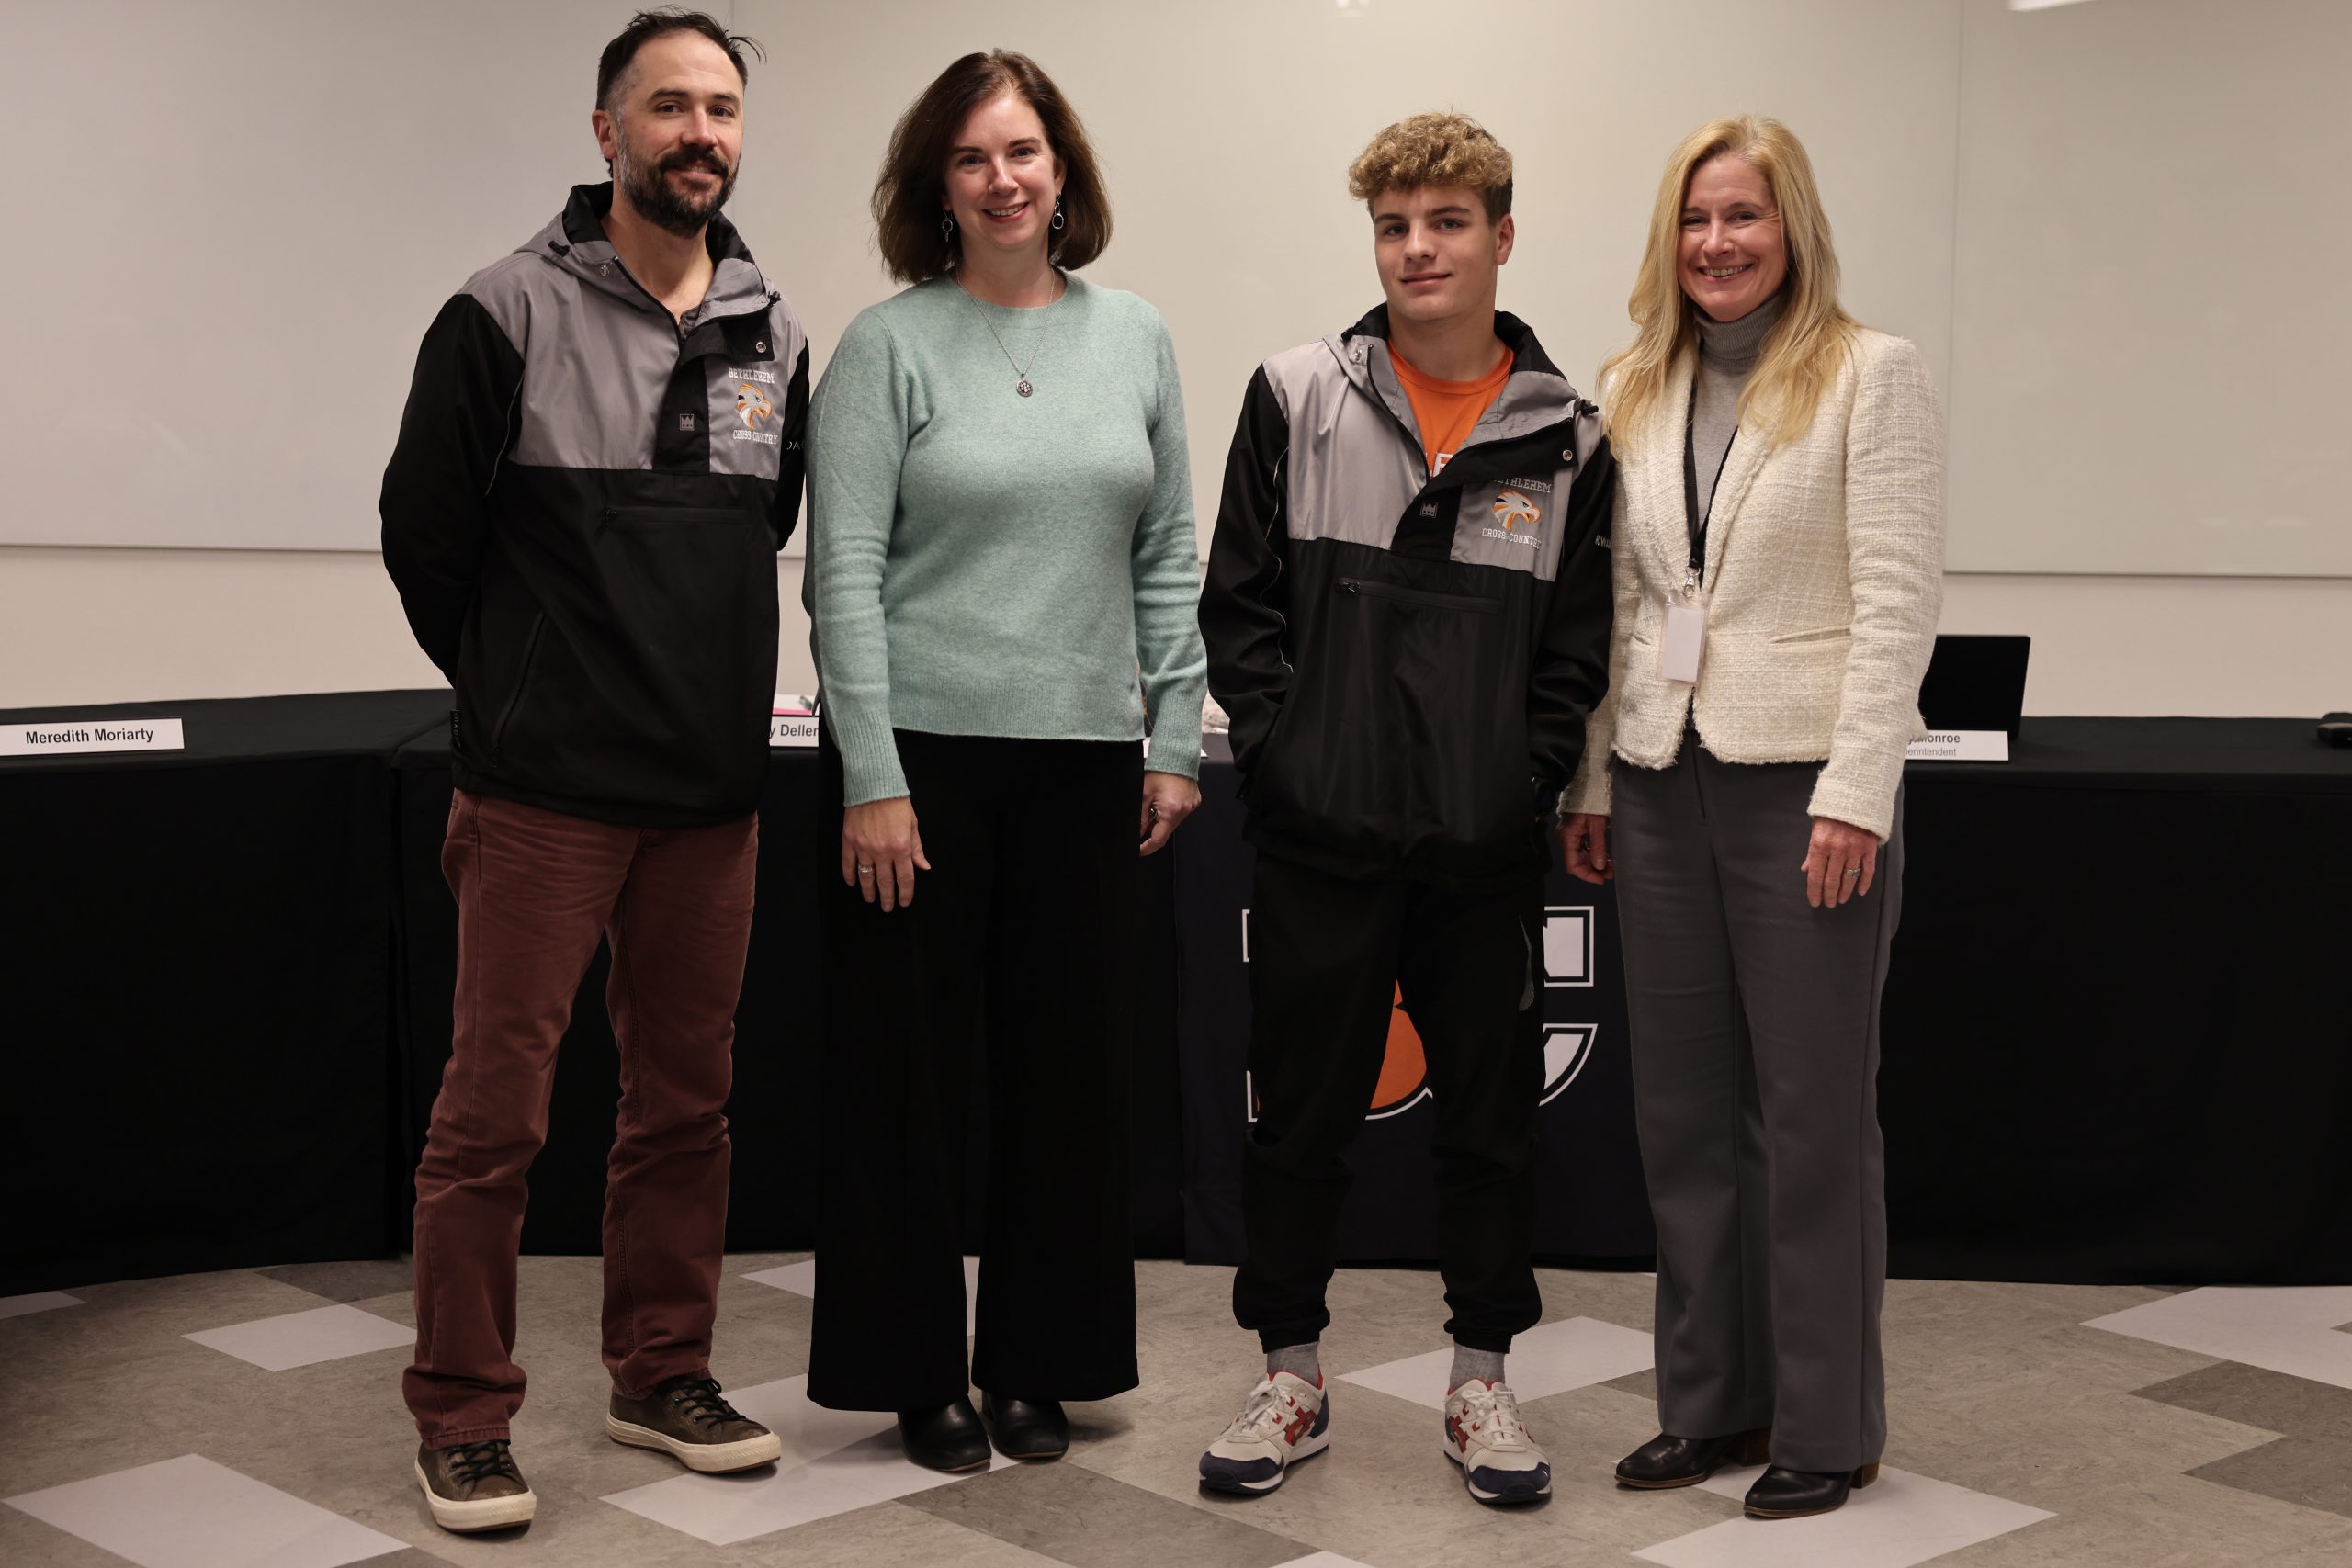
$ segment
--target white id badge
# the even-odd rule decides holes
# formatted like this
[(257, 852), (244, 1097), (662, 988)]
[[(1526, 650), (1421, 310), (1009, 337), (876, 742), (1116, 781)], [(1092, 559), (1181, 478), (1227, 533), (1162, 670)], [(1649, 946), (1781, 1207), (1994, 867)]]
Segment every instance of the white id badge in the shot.
[(1669, 600), (1666, 607), (1664, 630), (1659, 657), (1659, 676), (1667, 682), (1690, 684), (1698, 681), (1708, 613), (1703, 604)]

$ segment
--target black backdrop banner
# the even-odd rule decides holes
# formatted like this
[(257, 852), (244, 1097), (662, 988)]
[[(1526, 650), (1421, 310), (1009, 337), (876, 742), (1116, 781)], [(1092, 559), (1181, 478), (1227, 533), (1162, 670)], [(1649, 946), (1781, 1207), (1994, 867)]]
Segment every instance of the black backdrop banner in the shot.
[[(1543, 1033), (1546, 1072), (1539, 1150), (1535, 1249), (1546, 1260), (1634, 1262), (1654, 1253), (1634, 1129), (1622, 970), (1611, 894), (1554, 871), (1547, 881), (1540, 996), (1526, 1026)], [(1247, 1066), (1250, 1020), (1247, 920), (1255, 856), (1240, 837), (1243, 810), (1225, 738), (1211, 736), (1202, 774), (1203, 806), (1176, 839), (1176, 927), (1182, 934), (1179, 1021), (1186, 1156), (1184, 1257), (1194, 1263), (1236, 1263), (1242, 1257), (1241, 1151), (1250, 1114)], [(1339, 1257), (1348, 1263), (1429, 1259), (1439, 1251), (1430, 1145), (1436, 1113), (1410, 1020), (1401, 1008), (1394, 1014), (1382, 1077), (1350, 1160), (1356, 1178), (1342, 1213)]]

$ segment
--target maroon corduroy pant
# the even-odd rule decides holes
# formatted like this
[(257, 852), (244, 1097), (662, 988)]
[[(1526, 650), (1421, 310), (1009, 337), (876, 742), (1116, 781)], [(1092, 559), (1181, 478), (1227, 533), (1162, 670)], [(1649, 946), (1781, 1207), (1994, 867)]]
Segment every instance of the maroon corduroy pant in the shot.
[(730, 1089), (733, 1020), (746, 960), (758, 846), (756, 817), (716, 827), (669, 830), (622, 827), (461, 791), (453, 800), (442, 864), (460, 916), (452, 1045), (415, 1181), (416, 1359), (403, 1376), (403, 1394), (425, 1444), (437, 1448), (504, 1437), (525, 1394), (526, 1375), (514, 1362), (517, 1261), (529, 1166), (546, 1138), (553, 1070), (574, 997), (602, 936), (612, 948), (608, 1006), (619, 1051), (621, 1099), (609, 1165), (604, 1227), (603, 1358), (616, 1389), (638, 1396), (669, 1377), (707, 1372), (722, 1251), (731, 1150), (723, 1109)]

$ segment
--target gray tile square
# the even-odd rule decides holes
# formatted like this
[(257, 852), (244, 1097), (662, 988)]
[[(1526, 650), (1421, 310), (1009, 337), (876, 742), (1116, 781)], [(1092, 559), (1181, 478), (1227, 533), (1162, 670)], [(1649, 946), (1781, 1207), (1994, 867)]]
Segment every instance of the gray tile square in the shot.
[(2276, 1500), (2352, 1517), (2352, 1442), (2286, 1438), (2191, 1470), (2189, 1475)]
[(1315, 1547), (1145, 1490), (1065, 1461), (1006, 1470), (899, 1500), (900, 1506), (922, 1510), (1079, 1568), (1114, 1562), (1124, 1568), (1190, 1568), (1211, 1562), (1225, 1568), (1272, 1568), (1313, 1555)]
[(1657, 1397), (1656, 1371), (1654, 1367), (1604, 1382), (1600, 1386), (1634, 1395), (1655, 1404)]
[(13, 1318), (64, 1307), (83, 1304), (82, 1298), (62, 1292), (51, 1291), (26, 1294), (0, 1297), (0, 1319)]
[(262, 1276), (301, 1289), (333, 1302), (348, 1303), (413, 1292), (413, 1265), (409, 1259), (390, 1258), (300, 1264), (255, 1269)]
[(2226, 1361), (2135, 1391), (2139, 1396), (2280, 1434), (2352, 1445), (2352, 1391), (2269, 1370)]

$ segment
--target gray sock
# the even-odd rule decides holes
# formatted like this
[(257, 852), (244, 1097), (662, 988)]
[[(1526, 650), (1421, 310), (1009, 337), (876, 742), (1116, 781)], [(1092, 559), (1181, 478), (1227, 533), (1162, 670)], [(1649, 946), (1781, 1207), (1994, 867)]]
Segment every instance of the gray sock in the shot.
[(1449, 1393), (1475, 1377), (1491, 1385), (1503, 1382), (1505, 1359), (1503, 1352), (1476, 1349), (1456, 1342), (1448, 1385)]
[(1271, 1377), (1278, 1372), (1288, 1372), (1312, 1384), (1320, 1384), (1319, 1341), (1310, 1341), (1304, 1344), (1269, 1351), (1266, 1356), (1267, 1375)]

